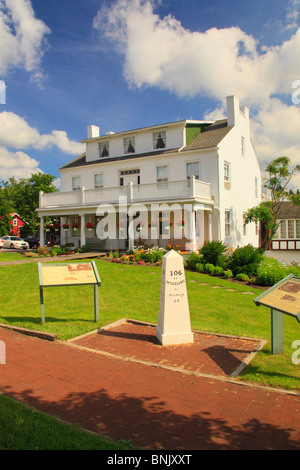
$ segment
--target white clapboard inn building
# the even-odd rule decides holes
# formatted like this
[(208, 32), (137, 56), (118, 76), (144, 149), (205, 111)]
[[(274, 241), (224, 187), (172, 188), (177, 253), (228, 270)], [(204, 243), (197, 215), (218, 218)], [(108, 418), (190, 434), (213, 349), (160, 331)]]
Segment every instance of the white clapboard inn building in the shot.
[(244, 213), (261, 201), (261, 172), (250, 134), (249, 110), (234, 96), (228, 96), (227, 101), (227, 118), (213, 122), (204, 120), (183, 120), (116, 133), (100, 134), (99, 127), (89, 125), (87, 139), (83, 140), (86, 145), (86, 152), (61, 168), (61, 192), (45, 194), (41, 193), (38, 211), (41, 223), (41, 244), (43, 244), (46, 217), (60, 217), (61, 243), (72, 242), (108, 250), (125, 249), (138, 244), (165, 246), (169, 244), (179, 245), (181, 249), (199, 249), (206, 240), (221, 240), (232, 248), (250, 243), (257, 247), (259, 243), (258, 227), (254, 224), (244, 225)]

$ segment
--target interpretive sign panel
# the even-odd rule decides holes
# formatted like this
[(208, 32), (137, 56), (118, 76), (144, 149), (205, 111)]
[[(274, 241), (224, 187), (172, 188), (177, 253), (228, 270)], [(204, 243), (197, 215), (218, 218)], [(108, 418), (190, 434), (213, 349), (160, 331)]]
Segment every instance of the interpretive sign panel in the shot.
[(270, 307), (297, 318), (298, 322), (300, 322), (300, 279), (291, 274), (255, 299), (254, 302), (258, 305), (264, 305)]
[(40, 264), (41, 268), (41, 282), (44, 287), (49, 286), (69, 285), (88, 284), (100, 284), (100, 280), (97, 275), (97, 270), (93, 262), (89, 263), (67, 264)]
[(38, 263), (41, 307), (42, 322), (45, 322), (44, 304), (43, 287), (49, 287), (65, 286), (76, 285), (94, 285), (94, 305), (95, 321), (98, 321), (99, 317), (99, 304), (98, 287), (101, 286), (101, 281), (95, 262), (94, 261), (87, 263), (70, 263), (72, 264), (58, 263), (48, 264)]
[(279, 282), (255, 299), (254, 301), (257, 306), (262, 305), (271, 308), (271, 328), (272, 350), (272, 354), (283, 354), (283, 313), (296, 318), (300, 324), (300, 278), (295, 277), (293, 274), (291, 274)]

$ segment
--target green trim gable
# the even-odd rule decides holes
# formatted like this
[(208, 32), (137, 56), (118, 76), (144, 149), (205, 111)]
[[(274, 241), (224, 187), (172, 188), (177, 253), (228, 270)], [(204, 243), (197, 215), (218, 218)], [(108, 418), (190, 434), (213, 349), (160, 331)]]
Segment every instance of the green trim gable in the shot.
[(191, 142), (202, 132), (211, 124), (187, 124), (186, 127), (186, 145), (187, 145)]

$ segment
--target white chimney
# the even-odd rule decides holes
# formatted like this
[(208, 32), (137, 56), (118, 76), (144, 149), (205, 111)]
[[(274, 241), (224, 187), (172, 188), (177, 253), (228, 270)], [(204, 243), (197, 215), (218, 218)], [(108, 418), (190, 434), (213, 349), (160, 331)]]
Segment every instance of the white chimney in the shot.
[(87, 134), (89, 139), (91, 138), (95, 138), (100, 136), (100, 131), (99, 127), (92, 125), (91, 125), (87, 127)]
[(240, 105), (240, 101), (239, 100), (236, 96), (233, 95), (226, 98), (227, 102), (227, 112), (228, 126), (232, 126), (236, 125), (238, 120), (239, 120), (240, 116), (249, 120), (249, 109), (245, 106)]

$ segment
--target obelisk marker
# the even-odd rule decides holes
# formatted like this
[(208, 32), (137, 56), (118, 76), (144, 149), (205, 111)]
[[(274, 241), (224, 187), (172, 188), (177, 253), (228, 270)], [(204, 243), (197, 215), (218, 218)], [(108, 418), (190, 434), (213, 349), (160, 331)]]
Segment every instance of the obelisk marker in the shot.
[(161, 285), (160, 302), (158, 324), (156, 328), (156, 336), (162, 345), (168, 345), (189, 343), (193, 343), (193, 334), (191, 330), (189, 307), (188, 302), (185, 275), (183, 261), (182, 257), (172, 249), (163, 257), (162, 270)]

